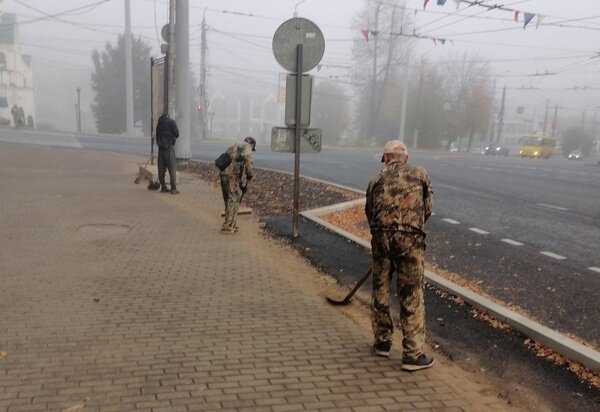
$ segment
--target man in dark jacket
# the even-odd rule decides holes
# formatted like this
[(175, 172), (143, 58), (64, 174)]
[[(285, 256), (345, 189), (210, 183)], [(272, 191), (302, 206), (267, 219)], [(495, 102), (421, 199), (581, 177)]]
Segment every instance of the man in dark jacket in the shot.
[(176, 168), (175, 141), (179, 136), (179, 132), (175, 121), (169, 117), (167, 113), (163, 113), (158, 120), (156, 128), (156, 142), (159, 148), (158, 155), (158, 170), (159, 180), (161, 187), (161, 192), (169, 192), (165, 182), (165, 170), (168, 169), (170, 178), (170, 194), (179, 194), (176, 185)]

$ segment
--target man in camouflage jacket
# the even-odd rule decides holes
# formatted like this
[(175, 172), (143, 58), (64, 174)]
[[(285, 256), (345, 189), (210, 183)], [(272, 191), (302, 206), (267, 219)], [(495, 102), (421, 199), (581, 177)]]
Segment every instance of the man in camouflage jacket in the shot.
[(365, 210), (371, 232), (373, 291), (372, 322), (374, 337), (374, 352), (380, 356), (389, 356), (393, 332), (393, 322), (390, 312), (390, 285), (393, 273), (397, 274), (397, 287), (400, 306), (400, 321), (403, 337), (403, 369), (411, 371), (427, 368), (433, 365), (433, 359), (423, 352), (425, 336), (423, 291), (424, 287), (424, 266), (425, 234), (422, 228), (432, 212), (432, 184), (424, 167), (407, 165), (408, 151), (405, 144), (398, 140), (390, 140), (384, 147), (382, 160), (385, 164), (382, 170), (371, 179), (367, 189)]
[(225, 169), (220, 172), (220, 180), (225, 208), (225, 220), (221, 228), (221, 234), (232, 234), (237, 232), (236, 220), (242, 196), (246, 192), (248, 183), (253, 177), (253, 171), (252, 152), (255, 151), (256, 142), (254, 138), (250, 137), (246, 137), (243, 141), (235, 144), (229, 147), (226, 152), (232, 160), (230, 164)]

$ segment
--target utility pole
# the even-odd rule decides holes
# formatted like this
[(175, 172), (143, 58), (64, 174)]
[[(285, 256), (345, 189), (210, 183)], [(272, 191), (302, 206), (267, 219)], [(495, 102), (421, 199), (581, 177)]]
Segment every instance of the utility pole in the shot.
[(555, 138), (557, 123), (557, 116), (558, 106), (556, 103), (554, 110), (554, 114), (552, 123), (551, 136), (553, 138)]
[(421, 129), (421, 98), (422, 88), (424, 73), (424, 55), (422, 55), (421, 60), (417, 98), (416, 109), (417, 107), (416, 115), (416, 119), (413, 137), (413, 147), (415, 150), (418, 146), (418, 139), (419, 133)]
[(410, 71), (410, 50), (407, 50), (406, 58), (406, 62), (403, 83), (403, 87), (401, 105), (400, 121), (398, 139), (404, 141), (404, 133), (406, 117), (406, 112), (408, 89), (408, 83)]
[(544, 136), (545, 136), (547, 129), (547, 125), (549, 106), (549, 100), (547, 100), (545, 112), (542, 132)]
[(169, 13), (168, 32), (169, 44), (166, 58), (167, 68), (167, 76), (168, 86), (166, 90), (167, 102), (167, 112), (171, 118), (175, 118), (174, 107), (173, 103), (175, 94), (174, 89), (174, 71), (176, 51), (175, 38), (175, 19), (176, 7), (175, 0), (169, 0)]
[[(376, 98), (377, 90), (377, 66), (378, 44), (378, 35), (374, 35), (373, 61), (372, 70), (372, 86), (371, 105), (367, 123), (367, 131), (366, 136), (369, 141), (369, 145), (373, 134), (376, 114), (375, 107)], [(374, 32), (378, 33), (379, 16), (381, 5), (381, 3), (377, 3), (376, 6), (375, 15)]]
[(505, 108), (506, 86), (506, 84), (503, 88), (502, 98), (500, 110), (499, 114), (498, 131), (495, 141), (498, 143), (500, 143), (502, 135), (503, 124), (503, 120)]
[(133, 96), (132, 62), (132, 49), (131, 28), (130, 5), (130, 0), (125, 0), (125, 73), (125, 81), (126, 85), (125, 89), (126, 97), (126, 131), (128, 135), (132, 135), (134, 128)]
[(494, 124), (493, 119), (494, 105), (495, 107), (494, 101), (495, 103), (496, 90), (497, 78), (495, 78), (494, 81), (492, 93), (493, 99), (492, 107), (490, 109), (488, 121), (488, 126), (486, 136), (486, 140), (488, 144), (491, 144), (494, 138), (494, 132), (493, 134)]
[(176, 148), (176, 158), (180, 160), (186, 161), (191, 158), (190, 144), (190, 102), (189, 73), (189, 0), (176, 0), (176, 9), (174, 15), (175, 55), (174, 66), (175, 112), (175, 116), (181, 136), (177, 139)]
[(206, 35), (206, 26), (205, 17), (206, 9), (205, 7), (203, 14), (201, 30), (201, 62), (200, 85), (200, 108), (199, 112), (200, 118), (200, 127), (201, 139), (209, 139), (208, 130), (208, 112), (207, 89), (207, 73), (206, 66), (207, 68), (206, 55), (207, 48)]
[(76, 90), (77, 94), (77, 113), (76, 117), (77, 123), (77, 129), (78, 133), (82, 133), (81, 113), (81, 105), (80, 100), (81, 88), (78, 86)]

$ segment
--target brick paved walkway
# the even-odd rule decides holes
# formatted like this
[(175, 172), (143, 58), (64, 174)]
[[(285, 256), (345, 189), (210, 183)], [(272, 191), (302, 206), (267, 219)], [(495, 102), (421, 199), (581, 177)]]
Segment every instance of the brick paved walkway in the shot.
[(510, 410), (494, 388), (437, 355), (435, 368), (411, 374), (401, 371), (401, 352), (395, 347), (389, 360), (370, 354), (371, 335), (368, 313), (357, 304), (342, 308), (328, 306), (321, 295), (332, 283), (302, 261), (294, 251), (262, 236), (253, 218), (240, 218), (241, 232), (234, 236), (219, 235), (222, 207), (219, 190), (182, 172), (179, 196), (146, 191), (145, 185), (132, 184), (142, 158), (109, 153), (8, 144), (0, 144), (0, 281), (0, 411), (184, 411), (229, 410), (268, 411), (322, 410), (349, 411), (417, 410), (421, 411)]

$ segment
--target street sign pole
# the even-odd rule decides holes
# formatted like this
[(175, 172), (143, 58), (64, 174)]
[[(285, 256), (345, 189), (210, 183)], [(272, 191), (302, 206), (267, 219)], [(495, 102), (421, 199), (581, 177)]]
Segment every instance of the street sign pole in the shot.
[(303, 48), (303, 44), (301, 43), (297, 45), (296, 68), (296, 97), (295, 118), (294, 165), (294, 179), (293, 202), (293, 238), (298, 237), (299, 217), (299, 180), (300, 158), (300, 144), (302, 136), (301, 120), (302, 98), (302, 82)]

